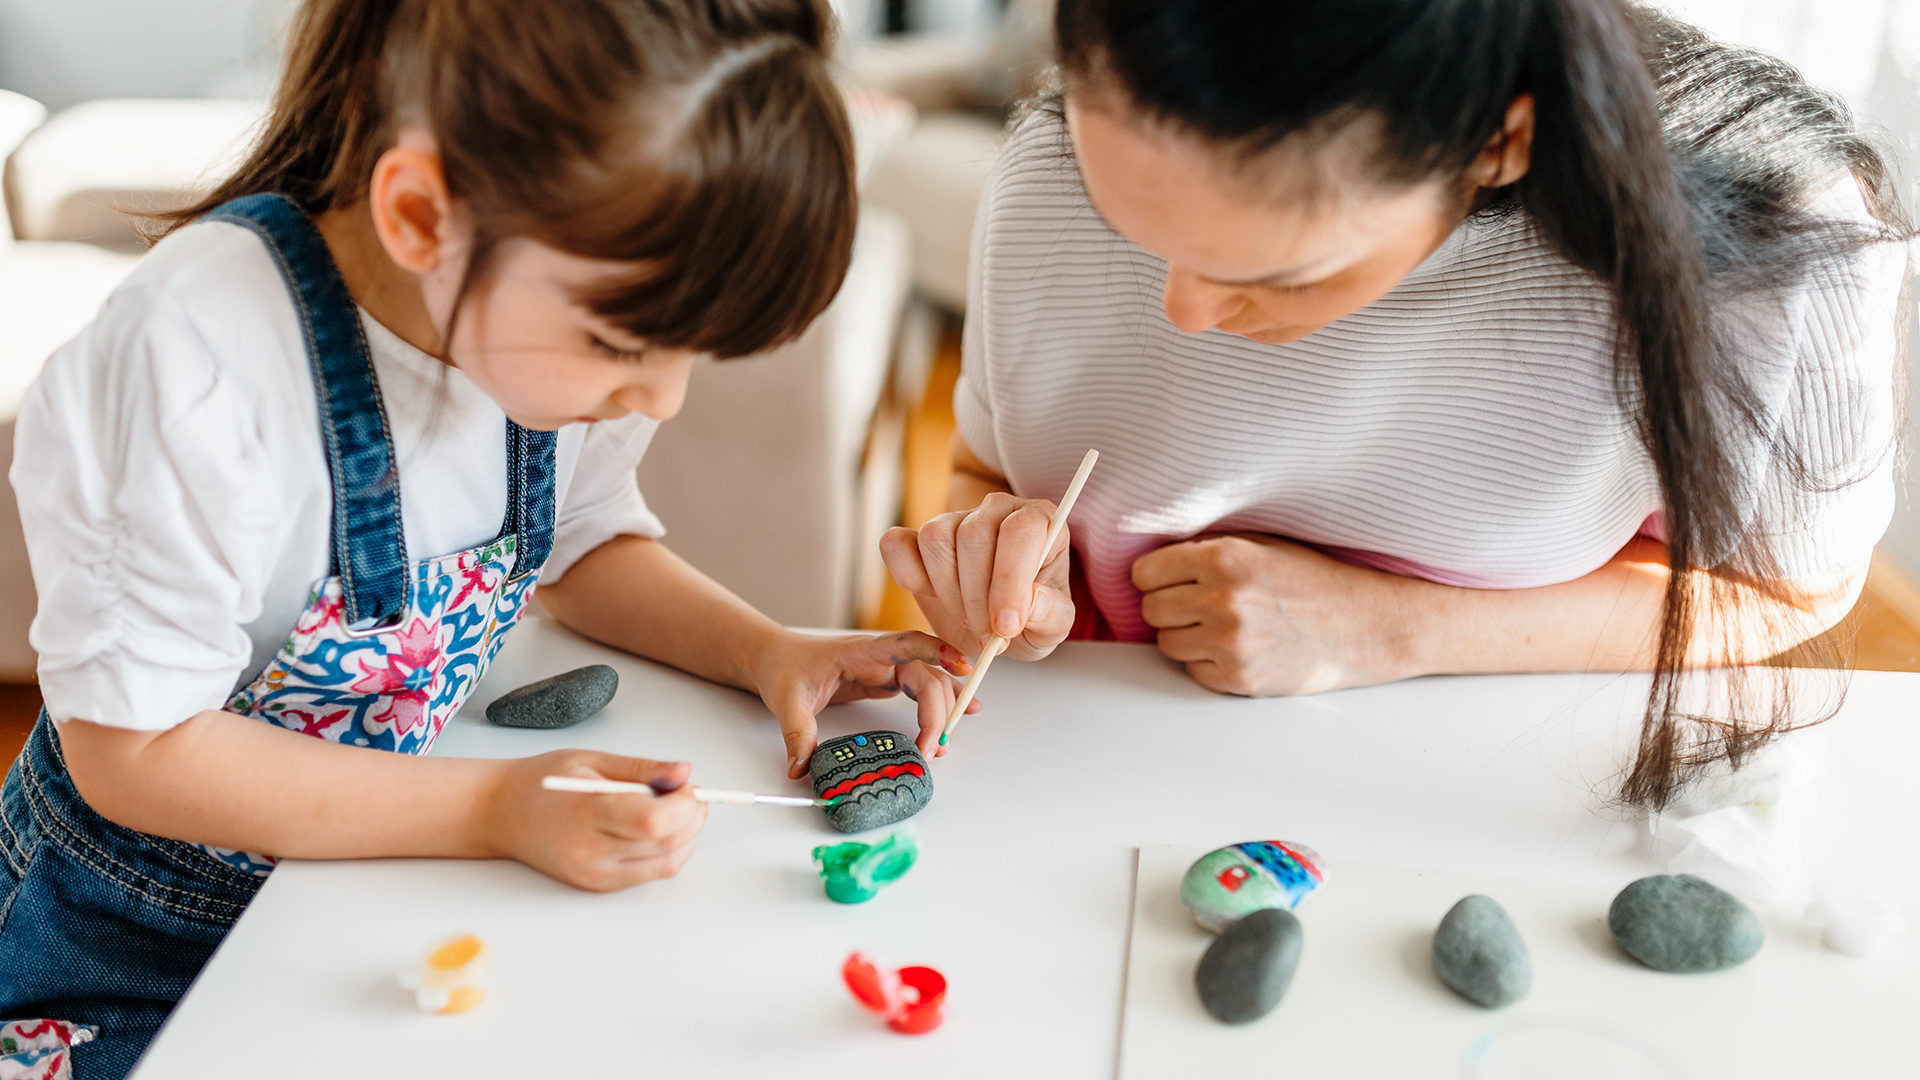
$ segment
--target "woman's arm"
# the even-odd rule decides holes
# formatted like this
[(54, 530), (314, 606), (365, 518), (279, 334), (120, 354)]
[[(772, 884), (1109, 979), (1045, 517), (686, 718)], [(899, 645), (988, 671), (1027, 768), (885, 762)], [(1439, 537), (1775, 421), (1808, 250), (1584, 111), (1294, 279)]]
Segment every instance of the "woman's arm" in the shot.
[[(1266, 535), (1213, 536), (1168, 546), (1140, 558), (1134, 566), (1134, 583), (1145, 594), (1142, 611), (1166, 656), (1184, 663), (1197, 682), (1217, 691), (1255, 696), (1315, 692), (1437, 673), (1651, 670), (1670, 570), (1663, 543), (1636, 538), (1604, 566), (1575, 581), (1533, 589), (1493, 590), (1449, 586), (1351, 566), (1294, 543)], [(1689, 666), (1756, 663), (1815, 636), (1841, 621), (1858, 597), (1867, 572), (1864, 564), (1821, 580), (1794, 582), (1800, 602), (1785, 606), (1747, 585), (1689, 571), (1700, 613), (1689, 651)], [(1716, 608), (1704, 603), (1711, 585), (1733, 602)]]
[(539, 586), (541, 602), (564, 624), (584, 636), (717, 682), (758, 693), (783, 726), (789, 777), (804, 776), (816, 745), (816, 714), (829, 703), (907, 694), (916, 701), (922, 754), (937, 755), (937, 738), (957, 693), (954, 684), (939, 668), (963, 674), (971, 670), (961, 653), (917, 632), (880, 636), (820, 637), (789, 632), (686, 562), (657, 540), (620, 535), (581, 557), (559, 581)]
[(406, 856), (518, 859), (570, 884), (599, 892), (675, 874), (691, 853), (706, 810), (686, 793), (667, 796), (583, 796), (540, 789), (540, 777), (556, 773), (645, 782), (667, 791), (684, 785), (690, 767), (573, 749), (526, 759), (498, 761), (423, 757), (336, 744), (219, 710), (208, 710), (162, 732), (137, 731), (69, 719), (57, 731), (74, 784), (96, 813), (127, 828), (182, 840), (287, 857), (318, 859)]

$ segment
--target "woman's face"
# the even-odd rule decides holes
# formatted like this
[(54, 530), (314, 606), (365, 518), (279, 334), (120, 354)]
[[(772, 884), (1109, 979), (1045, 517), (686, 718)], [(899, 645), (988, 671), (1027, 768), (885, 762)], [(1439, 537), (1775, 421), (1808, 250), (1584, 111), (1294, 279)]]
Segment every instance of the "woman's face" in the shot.
[[(1326, 180), (1325, 162), (1273, 162), (1259, 174), (1280, 180), (1318, 176), (1316, 199), (1277, 199), (1244, 172), (1237, 173), (1196, 138), (1139, 122), (1070, 95), (1066, 112), (1079, 167), (1092, 203), (1114, 231), (1169, 264), (1163, 304), (1170, 322), (1191, 334), (1215, 328), (1270, 345), (1299, 340), (1386, 295), (1441, 244), (1466, 215), (1471, 189), (1434, 179), (1410, 186), (1382, 186), (1361, 178), (1347, 184)], [(1338, 141), (1323, 153), (1339, 154)]]

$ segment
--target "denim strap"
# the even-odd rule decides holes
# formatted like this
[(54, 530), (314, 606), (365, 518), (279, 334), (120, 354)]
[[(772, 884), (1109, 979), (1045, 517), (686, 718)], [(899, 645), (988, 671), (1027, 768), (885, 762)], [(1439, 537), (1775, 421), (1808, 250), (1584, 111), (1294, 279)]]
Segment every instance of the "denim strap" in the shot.
[(507, 424), (509, 489), (509, 505), (504, 529), (517, 535), (517, 556), (509, 582), (539, 571), (551, 552), (555, 512), (554, 495), (556, 433), (526, 429), (509, 420)]
[[(403, 616), (407, 593), (407, 562), (397, 471), (388, 422), (356, 305), (316, 225), (295, 202), (278, 194), (257, 194), (229, 201), (206, 214), (203, 220), (232, 222), (256, 233), (271, 253), (287, 285), (302, 325), (319, 409), (319, 419), (331, 482), (330, 572), (343, 580), (346, 624), (358, 628), (385, 624)], [(549, 454), (547, 521), (551, 523), (551, 467)]]

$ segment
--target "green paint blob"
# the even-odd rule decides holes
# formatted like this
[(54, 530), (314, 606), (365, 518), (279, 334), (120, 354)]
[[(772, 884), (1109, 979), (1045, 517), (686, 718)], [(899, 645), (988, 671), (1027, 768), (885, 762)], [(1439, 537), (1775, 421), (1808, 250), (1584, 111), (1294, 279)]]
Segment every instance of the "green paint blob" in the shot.
[(908, 831), (901, 830), (872, 845), (855, 841), (813, 848), (812, 855), (824, 880), (827, 897), (837, 902), (849, 904), (865, 902), (873, 897), (883, 887), (903, 876), (916, 862), (919, 854), (916, 842)]

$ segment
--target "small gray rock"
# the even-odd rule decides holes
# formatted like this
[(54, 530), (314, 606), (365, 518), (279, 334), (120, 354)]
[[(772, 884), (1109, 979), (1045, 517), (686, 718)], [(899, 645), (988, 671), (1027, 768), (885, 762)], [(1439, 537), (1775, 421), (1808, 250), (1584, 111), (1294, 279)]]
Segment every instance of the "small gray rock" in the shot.
[(1278, 907), (1254, 911), (1226, 928), (1208, 947), (1196, 971), (1196, 984), (1202, 1004), (1214, 1018), (1229, 1024), (1246, 1024), (1269, 1014), (1279, 1003), (1297, 967), (1304, 938), (1300, 923), (1291, 912)]
[(1474, 1003), (1494, 1009), (1524, 998), (1531, 985), (1530, 953), (1510, 917), (1498, 903), (1485, 895), (1470, 895), (1457, 902), (1441, 920), (1432, 943), (1433, 964), (1437, 975), (1447, 986)]
[(597, 713), (611, 701), (618, 688), (618, 673), (607, 665), (591, 665), (517, 688), (493, 701), (486, 709), (487, 720), (496, 725), (540, 729), (556, 729), (571, 726)]
[(1622, 949), (1648, 967), (1667, 972), (1708, 972), (1735, 966), (1754, 956), (1764, 942), (1764, 931), (1756, 915), (1734, 896), (1694, 875), (1663, 875), (1644, 878), (1629, 885), (1611, 903), (1608, 925)]
[(833, 801), (825, 810), (830, 825), (843, 832), (852, 833), (883, 827), (915, 815), (930, 802), (932, 785), (927, 765), (910, 736), (882, 729), (821, 742), (810, 760), (810, 779), (816, 796)]

